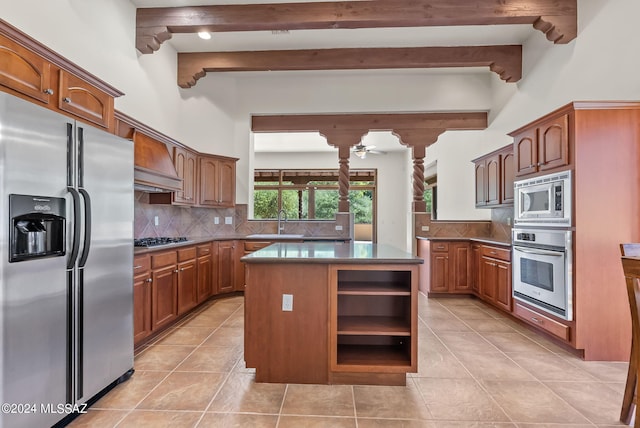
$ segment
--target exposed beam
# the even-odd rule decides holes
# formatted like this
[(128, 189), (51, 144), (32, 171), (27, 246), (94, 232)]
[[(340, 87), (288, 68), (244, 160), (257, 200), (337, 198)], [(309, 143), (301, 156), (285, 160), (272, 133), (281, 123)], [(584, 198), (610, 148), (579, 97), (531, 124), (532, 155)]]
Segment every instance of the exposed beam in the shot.
[(208, 72), (311, 70), (380, 69), (465, 67), (488, 67), (499, 75), (501, 79), (507, 82), (515, 82), (520, 80), (522, 72), (522, 47), (518, 45), (501, 45), (495, 46), (429, 47), (395, 48), (352, 48), (301, 50), (240, 51), (230, 52), (178, 53), (178, 86), (185, 88), (191, 87)]
[(137, 8), (136, 25), (136, 48), (143, 53), (153, 53), (174, 33), (194, 33), (200, 31), (219, 32), (238, 31), (361, 28), (444, 26), (523, 24), (530, 24), (544, 33), (549, 40), (555, 43), (568, 43), (577, 36), (577, 0), (539, 0), (517, 1), (491, 0), (367, 0), (363, 1), (351, 1), (200, 6), (165, 8)]
[(296, 132), (337, 130), (358, 130), (362, 129), (378, 131), (431, 129), (448, 130), (478, 130), (487, 129), (487, 112), (447, 112), (443, 113), (384, 113), (350, 114), (268, 115), (252, 116), (252, 132)]

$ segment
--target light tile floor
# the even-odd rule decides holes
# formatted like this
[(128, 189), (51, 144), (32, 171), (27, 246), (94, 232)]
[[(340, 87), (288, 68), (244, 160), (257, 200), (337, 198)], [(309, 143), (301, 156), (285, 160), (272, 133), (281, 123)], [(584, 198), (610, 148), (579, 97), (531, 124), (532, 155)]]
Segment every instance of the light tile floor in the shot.
[(334, 385), (260, 384), (253, 382), (253, 370), (246, 368), (242, 357), (243, 341), (243, 297), (234, 297), (212, 301), (137, 353), (135, 360), (135, 374), (130, 380), (118, 386), (72, 423), (73, 427), (279, 427), (356, 427), (360, 428), (395, 427), (461, 428), (466, 427), (572, 428), (621, 426), (618, 420), (627, 367), (626, 363), (582, 361), (544, 338), (528, 330), (498, 311), (474, 298), (446, 298), (428, 299), (421, 293), (419, 304), (419, 372), (408, 376), (406, 387)]

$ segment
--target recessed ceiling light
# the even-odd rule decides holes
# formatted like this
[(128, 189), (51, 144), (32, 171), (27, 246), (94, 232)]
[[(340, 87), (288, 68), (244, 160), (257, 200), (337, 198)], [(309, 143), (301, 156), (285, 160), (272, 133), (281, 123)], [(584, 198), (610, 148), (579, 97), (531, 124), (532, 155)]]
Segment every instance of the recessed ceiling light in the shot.
[(198, 32), (198, 36), (202, 39), (204, 40), (208, 40), (211, 39), (211, 35), (210, 33), (205, 31), (200, 31), (202, 32)]

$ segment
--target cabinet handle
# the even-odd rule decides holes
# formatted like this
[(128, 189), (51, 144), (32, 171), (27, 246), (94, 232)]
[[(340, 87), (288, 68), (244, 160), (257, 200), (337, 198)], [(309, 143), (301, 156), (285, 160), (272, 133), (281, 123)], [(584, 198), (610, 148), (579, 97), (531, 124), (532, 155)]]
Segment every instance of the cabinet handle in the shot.
[(143, 267), (142, 265), (138, 265), (133, 267), (135, 268), (133, 269), (139, 269)]
[(491, 251), (490, 254), (494, 255), (497, 254), (495, 251)]
[(146, 281), (146, 282), (151, 283), (153, 281), (152, 278), (148, 278)]
[(543, 164), (544, 163), (541, 162), (537, 163), (537, 166), (543, 166)]
[(66, 103), (70, 103), (71, 101), (72, 100), (68, 97), (65, 97), (61, 100)]
[(540, 320), (539, 319), (535, 317), (531, 317), (531, 320), (534, 321), (534, 322), (539, 324), (543, 322), (544, 321)]
[(187, 269), (185, 268), (181, 268), (180, 271), (184, 271)]
[(177, 273), (179, 273), (179, 271), (180, 270), (176, 269), (172, 272)]
[(43, 90), (43, 93), (50, 95), (53, 95), (54, 91), (50, 88), (46, 88), (48, 89)]

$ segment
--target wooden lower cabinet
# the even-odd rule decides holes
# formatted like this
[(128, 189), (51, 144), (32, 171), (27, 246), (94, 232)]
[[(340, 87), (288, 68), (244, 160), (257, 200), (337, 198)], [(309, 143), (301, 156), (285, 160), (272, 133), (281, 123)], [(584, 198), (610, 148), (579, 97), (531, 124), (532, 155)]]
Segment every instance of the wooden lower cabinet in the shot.
[(235, 260), (236, 256), (235, 253), (236, 241), (219, 241), (218, 243), (217, 255), (218, 267), (218, 283), (217, 292), (218, 294), (231, 292), (235, 291)]
[(474, 293), (479, 294), (480, 290), (480, 272), (482, 259), (481, 252), (481, 245), (476, 243), (471, 243), (471, 291)]
[(198, 304), (206, 300), (213, 294), (214, 276), (216, 271), (214, 268), (214, 256), (212, 251), (213, 247), (212, 243), (207, 243), (207, 244), (197, 246), (197, 282), (196, 293), (197, 297), (196, 299)]
[(176, 319), (178, 314), (177, 303), (177, 274), (176, 276), (177, 265), (172, 265), (163, 268), (152, 270), (152, 331), (160, 328)]
[(510, 249), (485, 245), (480, 248), (481, 256), (480, 283), (480, 297), (486, 301), (508, 312), (512, 312), (512, 287), (511, 254)]
[[(430, 245), (430, 267), (428, 293), (469, 293), (471, 290), (471, 248), (469, 242), (465, 241), (433, 241)], [(422, 258), (426, 255), (419, 254)]]
[(150, 261), (149, 255), (134, 257), (133, 305), (133, 323), (134, 343), (138, 343), (150, 335), (152, 330), (151, 319), (151, 288)]
[(177, 267), (178, 273), (177, 272), (178, 308), (178, 315), (181, 315), (187, 312), (196, 306), (198, 302), (197, 299), (197, 266), (196, 259), (194, 258), (179, 263)]

